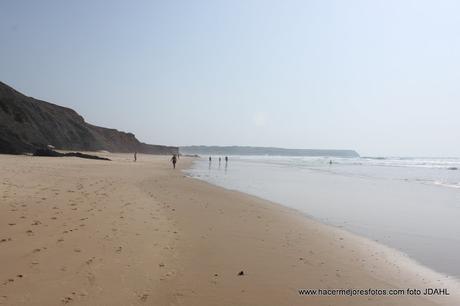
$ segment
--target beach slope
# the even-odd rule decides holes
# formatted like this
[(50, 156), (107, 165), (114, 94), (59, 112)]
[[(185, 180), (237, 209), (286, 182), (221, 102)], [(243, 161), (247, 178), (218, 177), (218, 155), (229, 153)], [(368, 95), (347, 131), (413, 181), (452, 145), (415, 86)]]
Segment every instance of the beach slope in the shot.
[[(227, 190), (184, 176), (180, 169), (189, 166), (191, 159), (181, 159), (177, 170), (171, 169), (168, 157), (139, 155), (135, 164), (129, 154), (104, 154), (113, 161), (87, 160), (69, 157), (56, 158), (0, 155), (0, 305), (7, 305), (321, 305), (458, 305), (458, 294), (454, 283), (447, 283), (439, 275), (414, 263), (401, 254), (370, 241), (314, 221), (288, 208), (237, 192)], [(412, 289), (449, 287), (451, 295), (430, 297), (402, 295), (392, 296), (337, 296), (299, 295), (299, 289)]]

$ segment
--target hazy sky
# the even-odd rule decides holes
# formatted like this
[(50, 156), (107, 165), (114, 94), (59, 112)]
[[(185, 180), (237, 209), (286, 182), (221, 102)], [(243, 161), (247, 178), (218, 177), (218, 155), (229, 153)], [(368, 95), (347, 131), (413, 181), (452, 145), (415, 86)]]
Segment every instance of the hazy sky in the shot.
[(365, 155), (460, 156), (460, 1), (323, 1), (249, 1), (169, 1), (44, 1), (1, 0), (0, 5), (0, 80), (29, 95), (75, 109), (91, 123), (133, 132), (140, 140), (150, 143), (177, 145), (203, 144), (212, 145), (249, 145), (297, 148), (330, 148), (353, 149)]

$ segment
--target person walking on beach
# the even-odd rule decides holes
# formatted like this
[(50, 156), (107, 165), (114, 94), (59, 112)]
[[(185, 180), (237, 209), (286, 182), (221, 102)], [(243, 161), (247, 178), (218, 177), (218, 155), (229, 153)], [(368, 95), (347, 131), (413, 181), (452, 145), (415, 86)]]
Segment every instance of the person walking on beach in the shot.
[(138, 161), (137, 160), (137, 152), (134, 152), (134, 162)]
[(212, 159), (210, 155), (209, 158), (209, 163), (211, 163)]
[(228, 156), (225, 156), (225, 161), (227, 165), (228, 162)]
[(174, 170), (176, 165), (177, 159), (177, 158), (175, 154), (174, 154), (171, 159), (172, 165), (173, 163), (173, 165)]

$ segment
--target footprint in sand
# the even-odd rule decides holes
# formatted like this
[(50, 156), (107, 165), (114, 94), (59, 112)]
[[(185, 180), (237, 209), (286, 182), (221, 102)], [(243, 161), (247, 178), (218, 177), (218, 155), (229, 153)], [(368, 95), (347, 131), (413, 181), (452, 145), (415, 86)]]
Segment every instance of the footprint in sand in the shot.
[(96, 257), (93, 257), (89, 258), (86, 262), (87, 265), (91, 265), (93, 262), (95, 258)]
[(148, 294), (141, 294), (143, 295), (139, 295), (139, 300), (142, 302), (146, 302), (149, 296)]
[(95, 286), (94, 285), (96, 281), (96, 278), (94, 274), (92, 272), (88, 272), (87, 275), (88, 282), (89, 282), (91, 286)]
[(8, 279), (2, 283), (4, 284), (2, 285), (6, 285), (15, 281), (14, 280), (13, 278), (10, 278)]
[(64, 297), (61, 301), (65, 304), (67, 304), (73, 301), (73, 298), (68, 296)]

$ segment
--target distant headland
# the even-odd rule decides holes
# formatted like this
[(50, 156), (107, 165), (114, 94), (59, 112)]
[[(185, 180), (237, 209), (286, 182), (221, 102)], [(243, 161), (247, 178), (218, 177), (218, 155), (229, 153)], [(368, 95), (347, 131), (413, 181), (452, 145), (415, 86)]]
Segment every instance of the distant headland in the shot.
[(343, 157), (359, 157), (360, 155), (356, 151), (352, 150), (318, 149), (291, 149), (271, 147), (261, 147), (239, 146), (180, 146), (179, 150), (181, 154), (211, 155), (257, 155), (280, 156), (320, 156)]

